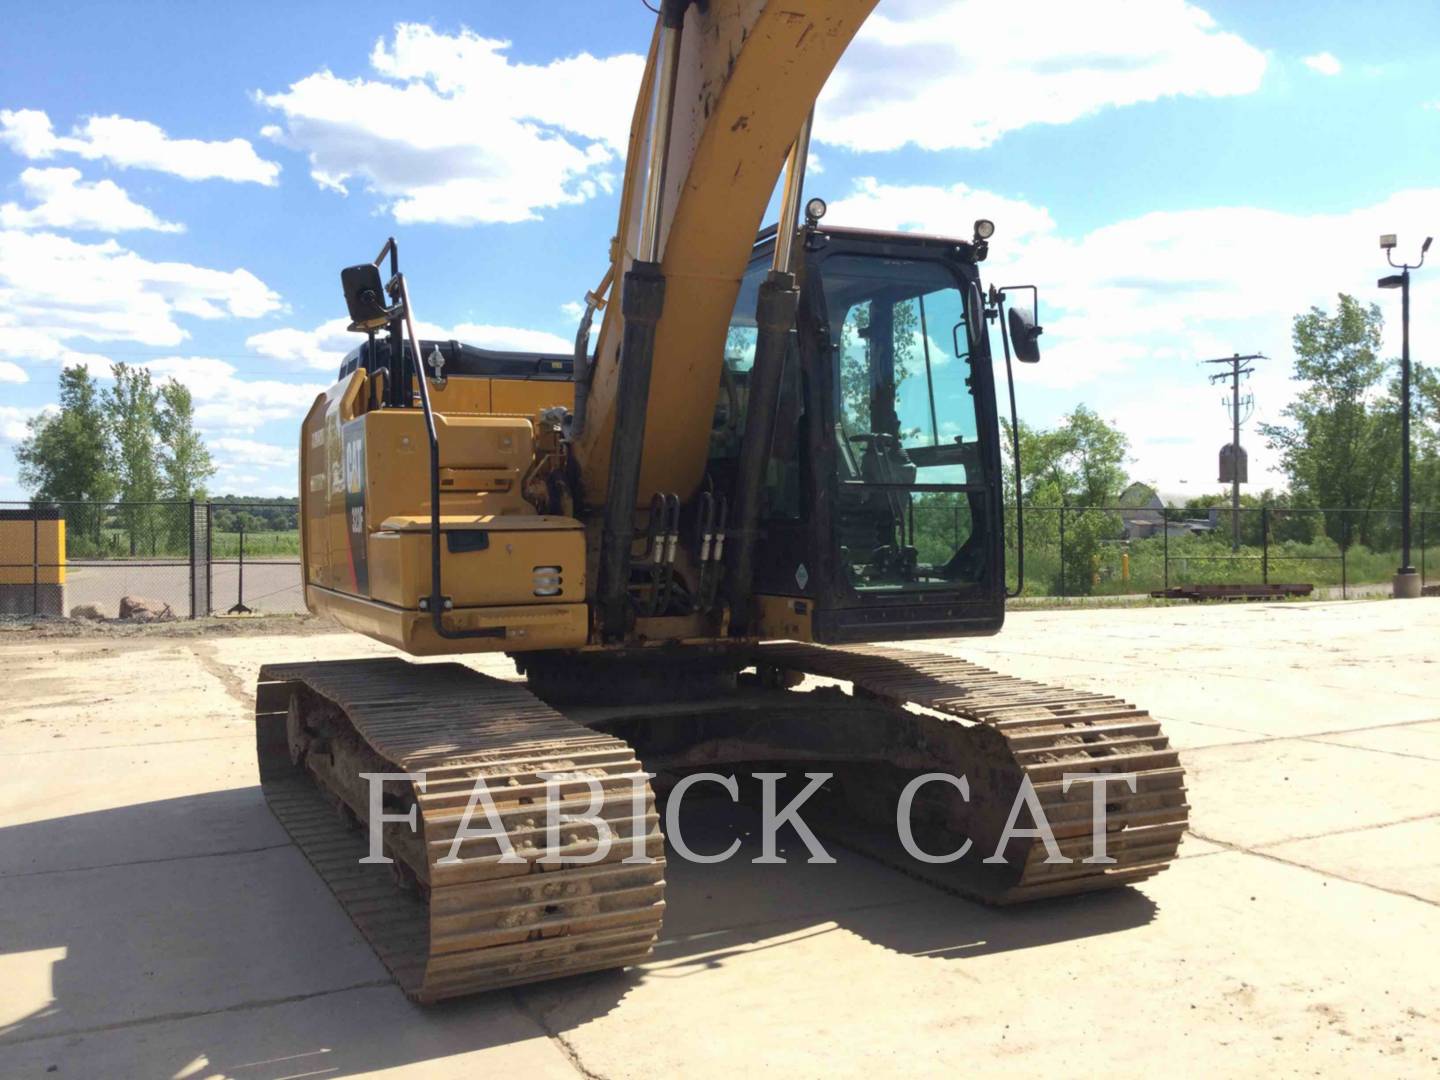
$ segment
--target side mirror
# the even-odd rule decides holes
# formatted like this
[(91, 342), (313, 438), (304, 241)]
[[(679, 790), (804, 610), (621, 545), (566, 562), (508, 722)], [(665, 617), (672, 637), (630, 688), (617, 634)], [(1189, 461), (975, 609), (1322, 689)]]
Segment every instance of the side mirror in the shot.
[(386, 306), (384, 287), (378, 267), (370, 262), (343, 269), (341, 273), (342, 286), (352, 324), (349, 329), (353, 331), (366, 331), (382, 328), (393, 318), (395, 314)]
[(1040, 350), (1038, 340), (1044, 329), (1036, 324), (1033, 308), (1012, 304), (1007, 310), (1008, 328), (1016, 359), (1026, 363), (1037, 363), (1040, 359)]

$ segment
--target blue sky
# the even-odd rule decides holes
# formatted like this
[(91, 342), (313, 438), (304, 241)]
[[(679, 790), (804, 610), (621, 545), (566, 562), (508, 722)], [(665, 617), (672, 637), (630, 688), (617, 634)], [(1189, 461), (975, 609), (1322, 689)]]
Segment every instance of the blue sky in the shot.
[[(371, 257), (390, 232), (398, 236), (420, 319), (483, 346), (558, 348), (574, 333), (573, 303), (600, 278), (615, 221), (623, 139), (653, 16), (636, 0), (603, 3), (433, 3), (396, 12), (373, 5), (47, 4), (7, 10), (7, 61), (0, 73), (0, 498), (20, 497), (11, 449), (28, 416), (52, 402), (61, 363), (139, 362), (191, 384), (221, 470), (214, 491), (293, 495), (295, 425), (345, 347), (338, 268)], [(1040, 284), (1047, 357), (1021, 374), (1021, 414), (1045, 425), (1082, 400), (1122, 425), (1132, 438), (1132, 473), (1174, 493), (1210, 491), (1227, 419), (1196, 360), (1237, 350), (1267, 352), (1253, 383), (1258, 419), (1276, 418), (1289, 395), (1289, 319), (1342, 289), (1378, 301), (1379, 232), (1399, 231), (1404, 252), (1440, 228), (1440, 8), (1425, 2), (1275, 4), (1099, 0), (1090, 4), (884, 1), (837, 71), (819, 107), (808, 192), (828, 198), (833, 222), (965, 234), (976, 215), (996, 220), (990, 276)], [(1417, 276), (1414, 341), (1419, 359), (1440, 313)], [(1273, 456), (1251, 435), (1252, 477), (1273, 481)]]

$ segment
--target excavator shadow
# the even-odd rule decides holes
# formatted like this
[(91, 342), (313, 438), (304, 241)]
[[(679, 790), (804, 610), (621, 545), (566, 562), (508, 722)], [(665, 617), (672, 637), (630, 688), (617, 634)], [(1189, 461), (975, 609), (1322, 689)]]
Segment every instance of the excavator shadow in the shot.
[(685, 842), (695, 852), (715, 853), (739, 839), (741, 846), (728, 861), (704, 866), (669, 851), (667, 915), (653, 959), (639, 968), (527, 986), (423, 1008), (408, 1003), (334, 899), (270, 815), (257, 787), (163, 800), (0, 828), (0, 977), (8, 988), (0, 1021), (0, 1074), (42, 1074), (53, 1064), (61, 1075), (183, 1075), (239, 1072), (247, 1078), (315, 1073), (343, 1076), (498, 1047), (514, 1049), (607, 1015), (632, 992), (679, 986), (763, 949), (795, 949), (800, 972), (819, 948), (879, 946), (887, 954), (931, 963), (962, 964), (973, 957), (1123, 931), (1150, 921), (1155, 905), (1133, 888), (996, 910), (957, 898), (825, 840), (834, 864), (811, 863), (801, 839), (782, 829), (778, 852), (787, 863), (760, 865), (759, 816), (722, 798), (687, 797), (680, 819)]
[[(781, 829), (777, 850), (785, 864), (757, 864), (753, 860), (762, 855), (760, 815), (749, 806), (700, 797), (698, 789), (685, 799), (679, 821), (686, 845), (699, 854), (718, 854), (738, 840), (741, 846), (724, 863), (704, 864), (688, 861), (668, 849), (666, 920), (651, 961), (638, 968), (519, 988), (516, 992), (553, 1031), (564, 1032), (631, 990), (659, 982), (666, 991), (679, 991), (677, 984), (771, 949), (795, 950), (797, 986), (840, 957), (875, 947), (877, 980), (893, 977), (895, 959), (959, 965), (984, 956), (1072, 942), (1093, 936), (1119, 933), (1149, 924), (1159, 909), (1146, 895), (1133, 886), (998, 909), (955, 896), (821, 837), (820, 843), (834, 863), (811, 862), (806, 844), (787, 827)], [(770, 991), (780, 999), (790, 991), (777, 985)]]

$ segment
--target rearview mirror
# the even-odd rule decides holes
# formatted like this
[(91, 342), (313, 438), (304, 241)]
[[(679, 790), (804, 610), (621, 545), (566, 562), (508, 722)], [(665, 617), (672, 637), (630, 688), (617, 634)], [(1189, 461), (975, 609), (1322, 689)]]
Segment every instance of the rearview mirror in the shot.
[(349, 329), (353, 331), (365, 331), (377, 329), (387, 324), (395, 316), (386, 305), (384, 288), (378, 267), (370, 262), (343, 269), (341, 273), (342, 286), (352, 324)]
[(1026, 363), (1037, 363), (1041, 357), (1038, 340), (1044, 329), (1037, 325), (1033, 309), (1026, 306), (1012, 304), (1007, 311), (1008, 329), (1016, 359)]

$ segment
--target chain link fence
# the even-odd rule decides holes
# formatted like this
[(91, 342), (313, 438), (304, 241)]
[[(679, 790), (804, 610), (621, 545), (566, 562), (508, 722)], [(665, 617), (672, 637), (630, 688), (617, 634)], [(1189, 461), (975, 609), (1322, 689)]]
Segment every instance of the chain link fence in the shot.
[[(1177, 588), (1219, 585), (1311, 585), (1315, 596), (1343, 598), (1390, 592), (1392, 577), (1402, 562), (1400, 510), (1390, 509), (1301, 508), (1280, 506), (1241, 507), (1237, 519), (1229, 506), (1204, 509), (1071, 506), (1025, 508), (1024, 595), (1068, 597), (1144, 594)], [(1427, 586), (1437, 568), (1430, 548), (1440, 545), (1440, 512), (1412, 510), (1411, 561)], [(1016, 540), (1013, 509), (1007, 512), (1007, 554), (1011, 586), (1016, 580)]]
[[(138, 603), (161, 617), (191, 618), (230, 613), (294, 614), (305, 611), (296, 502), (190, 502), (0, 503), (0, 614), (19, 616), (83, 613), (106, 618), (125, 617)], [(60, 543), (47, 542), (59, 522)]]
[[(297, 502), (199, 502), (0, 504), (0, 616), (54, 616), (82, 610), (107, 618), (123, 617), (127, 598), (182, 619), (219, 614), (305, 612)], [(1143, 594), (1184, 586), (1256, 584), (1310, 584), (1316, 595), (1342, 597), (1386, 592), (1401, 560), (1399, 510), (1241, 507), (1237, 524), (1229, 506), (1206, 509), (1066, 506), (1025, 508), (1025, 595), (1067, 597)], [(911, 528), (915, 543), (953, 551), (970, 530), (969, 512), (950, 506), (916, 505)], [(1427, 586), (1437, 569), (1430, 548), (1440, 545), (1440, 512), (1413, 511), (1411, 559)], [(1014, 509), (1008, 510), (1006, 536), (1011, 585), (1017, 573)], [(59, 546), (46, 540), (58, 521), (64, 532)]]

